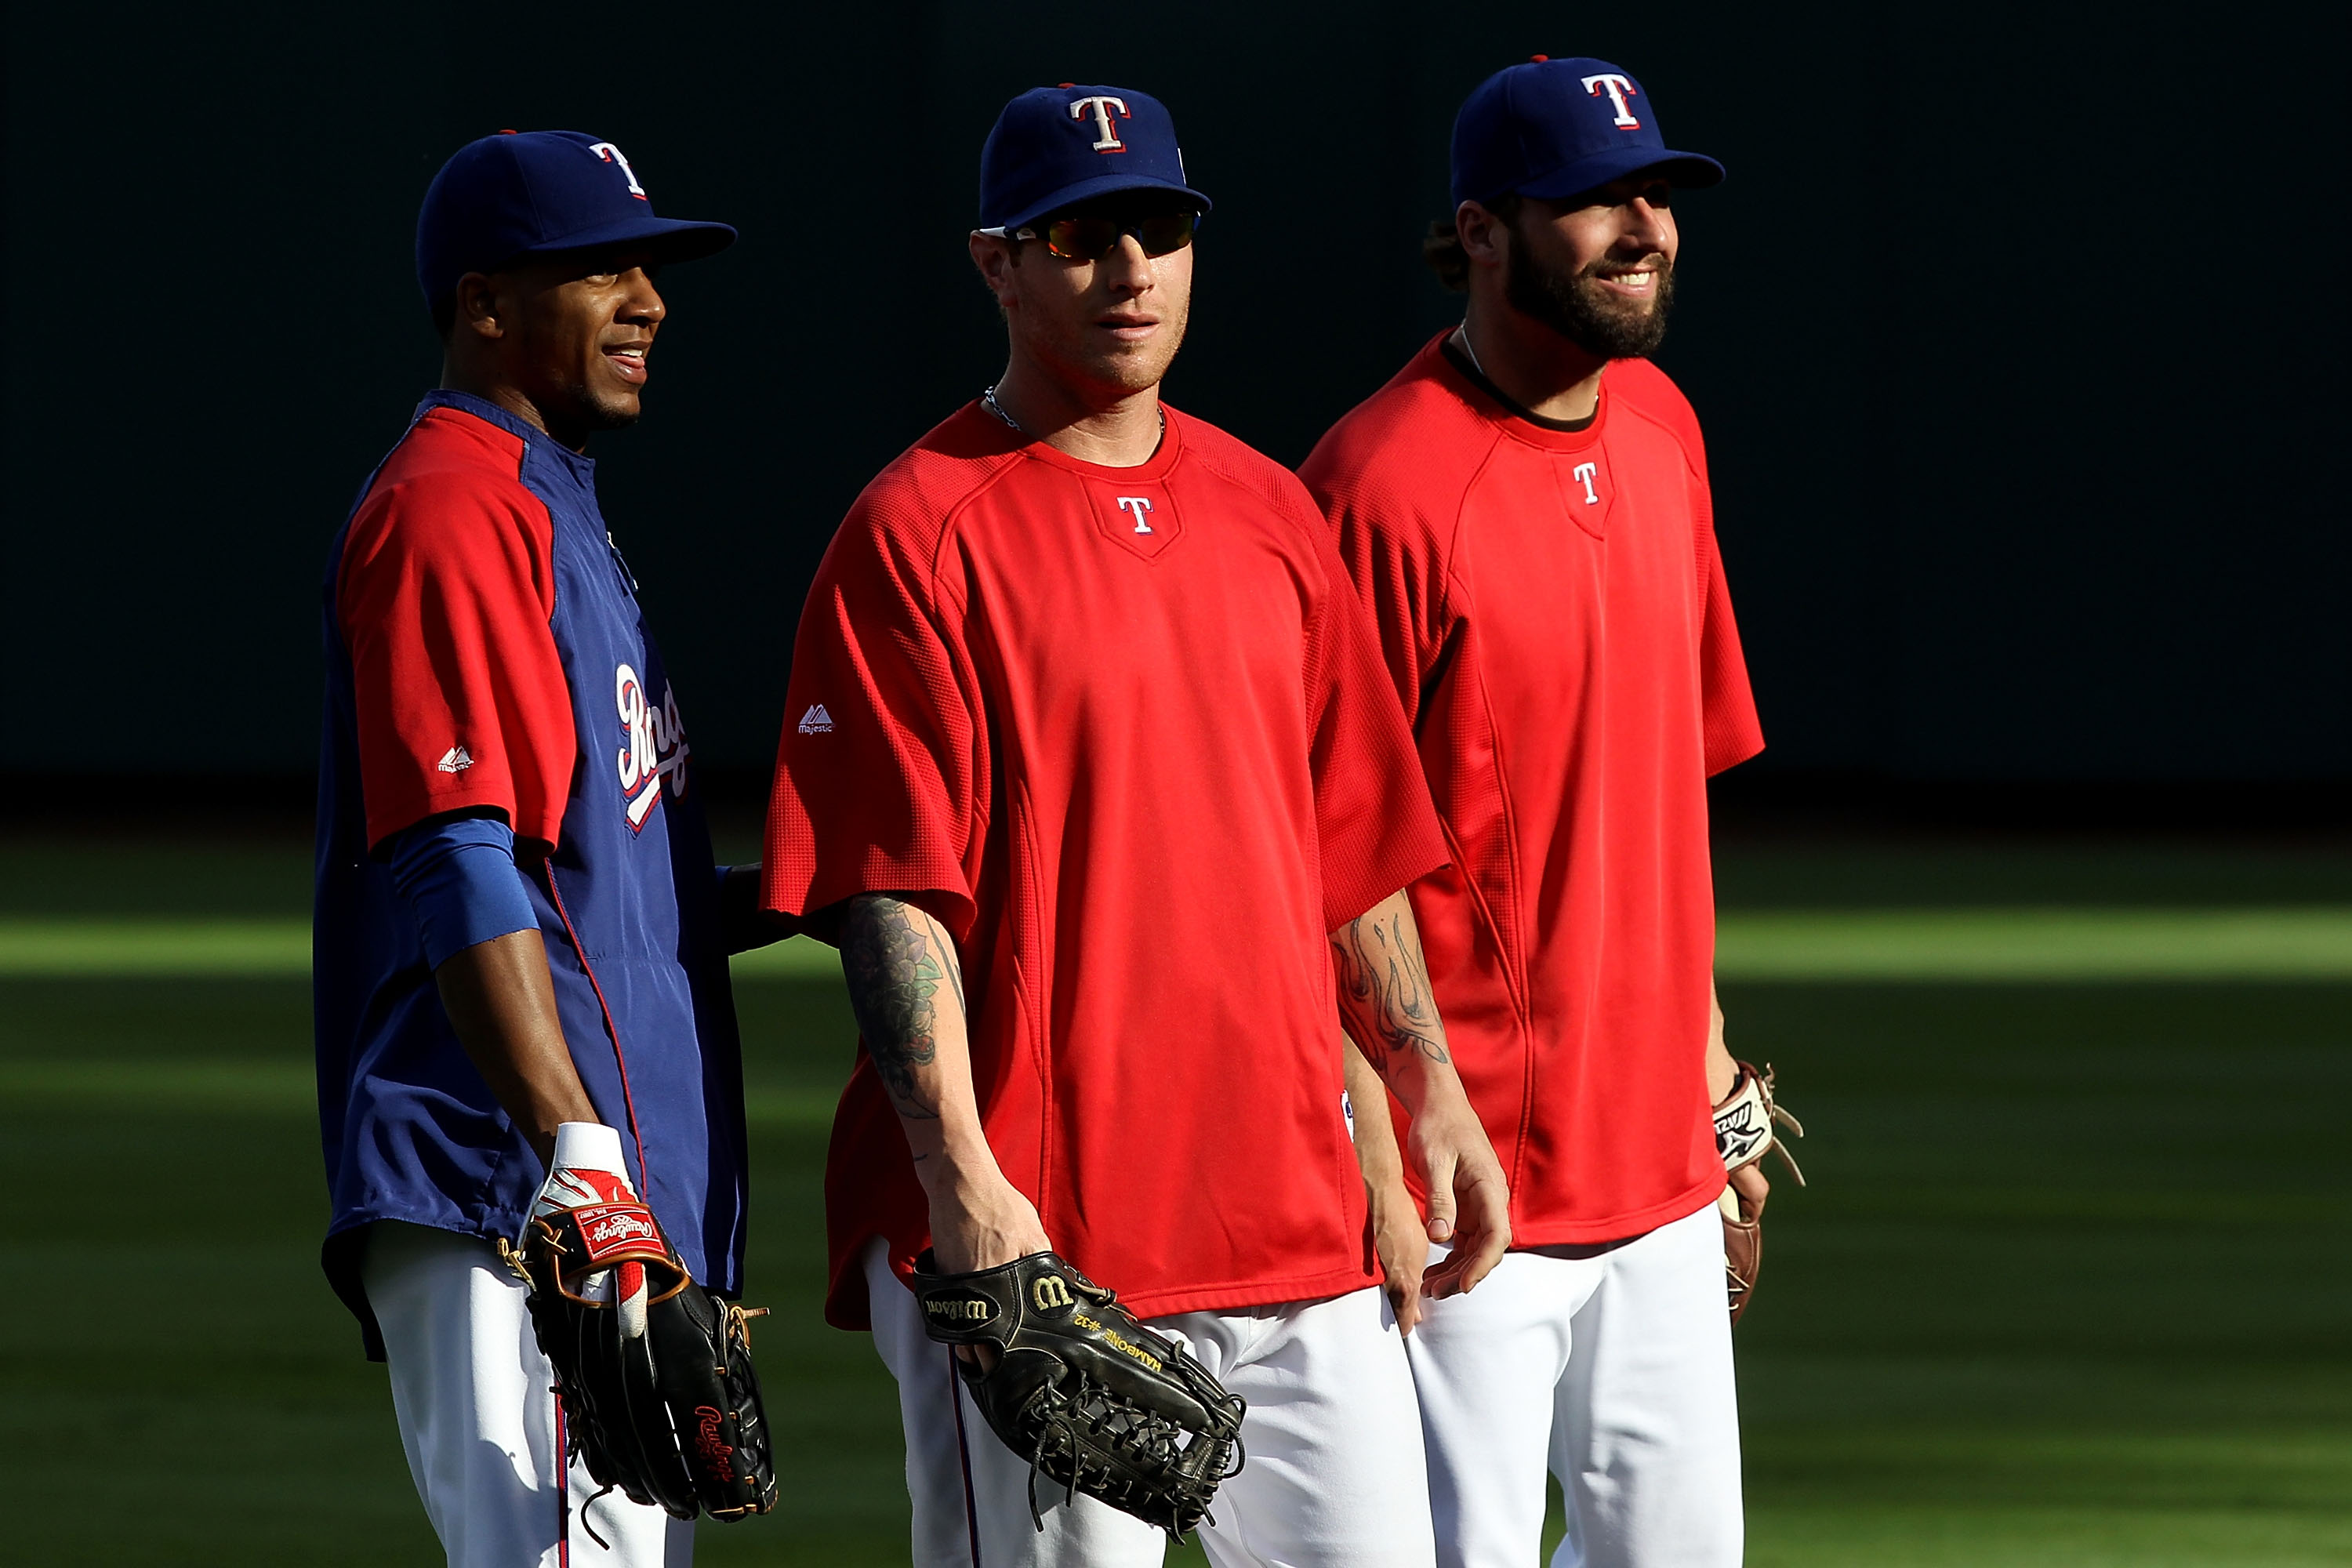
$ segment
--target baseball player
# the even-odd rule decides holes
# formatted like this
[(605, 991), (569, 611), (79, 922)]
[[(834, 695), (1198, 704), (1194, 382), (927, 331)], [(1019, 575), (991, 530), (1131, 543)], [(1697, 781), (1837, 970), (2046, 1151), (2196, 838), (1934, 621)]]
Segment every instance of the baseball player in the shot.
[[(1411, 890), (1463, 1076), (1510, 1178), (1514, 1249), (1475, 1296), (1407, 1305), (1442, 1564), (1521, 1568), (1538, 1555), (1549, 1467), (1563, 1486), (1570, 1526), (1555, 1568), (1705, 1568), (1738, 1563), (1743, 1527), (1720, 1196), (1727, 1183), (1710, 1111), (1738, 1079), (1714, 1010), (1706, 778), (1759, 752), (1762, 742), (1719, 560), (1699, 426), (1680, 392), (1647, 358), (1664, 332), (1678, 248), (1674, 196), (1722, 177), (1715, 161), (1666, 148), (1651, 99), (1633, 76), (1602, 60), (1537, 58), (1486, 80), (1462, 108), (1453, 135), (1454, 220), (1433, 227), (1428, 252), (1443, 279), (1469, 294), (1464, 324), (1440, 335), (1323, 439), (1301, 471), (1334, 525), (1351, 575), (1369, 607), (1453, 849), (1453, 866)], [(1360, 1138), (1375, 1154), (1389, 1135), (1385, 1104), (1360, 1100)], [(1752, 1217), (1768, 1188), (1751, 1163), (1732, 1178)]]
[(1053, 1249), (1174, 1335), (1247, 1407), (1244, 1467), (1223, 1483), (1202, 1538), (1217, 1564), (1425, 1565), (1433, 1550), (1412, 1380), (1366, 1245), (1364, 1190), (1349, 1147), (1331, 946), (1347, 969), (1343, 1013), (1414, 1115), (1409, 1157), (1431, 1197), (1430, 1234), (1455, 1244), (1430, 1283), (1436, 1294), (1475, 1285), (1506, 1246), (1501, 1173), (1453, 1069), (1402, 889), (1446, 858), (1372, 635), (1318, 512), (1293, 475), (1158, 395), (1186, 329), (1196, 225), (1211, 202), (1186, 180), (1168, 110), (1131, 88), (1067, 84), (1015, 97), (986, 140), (971, 257), (1009, 328), (1004, 374), (870, 483), (830, 545), (800, 620), (769, 826), (765, 903), (782, 912), (835, 911), (863, 1046), (836, 1121), (827, 1176), (832, 1322), (871, 1331), (899, 1386), (919, 1565), (1156, 1564), (1165, 1542), (1150, 1525), (1057, 1485), (1033, 1493), (1031, 1466), (985, 1429), (947, 1348), (929, 1340), (907, 1284), (927, 1246), (940, 1273), (992, 1268)]
[(621, 149), (587, 133), (547, 132), (489, 136), (456, 153), (427, 190), (417, 226), (417, 275), (445, 344), (444, 377), (366, 486), (331, 548), (324, 591), (326, 695), (316, 881), (314, 969), (320, 1106), (332, 1215), (322, 1261), (374, 1360), (388, 1360), (394, 1409), (420, 1499), (454, 1565), (687, 1563), (692, 1526), (597, 1488), (563, 1458), (570, 1433), (502, 1247), (532, 1213), (642, 1196), (695, 1280), (729, 1294), (739, 1287), (746, 1197), (740, 1071), (725, 953), (777, 935), (756, 915), (757, 868), (715, 868), (677, 701), (596, 501), (587, 438), (635, 421), (665, 306), (653, 268), (719, 251), (735, 237), (727, 226), (659, 218)]

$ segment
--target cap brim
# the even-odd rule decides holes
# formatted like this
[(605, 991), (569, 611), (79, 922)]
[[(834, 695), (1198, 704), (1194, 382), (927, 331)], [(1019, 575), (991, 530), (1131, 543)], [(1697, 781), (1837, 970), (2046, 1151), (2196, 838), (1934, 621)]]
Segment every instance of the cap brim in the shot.
[(1581, 159), (1547, 175), (1515, 186), (1517, 195), (1546, 200), (1555, 200), (1583, 194), (1635, 173), (1659, 169), (1677, 188), (1703, 188), (1722, 183), (1726, 171), (1717, 161), (1701, 154), (1652, 148), (1628, 147)]
[(1067, 185), (1032, 204), (999, 223), (984, 226), (1013, 230), (1028, 225), (1040, 217), (1086, 201), (1129, 191), (1164, 191), (1184, 197), (1204, 214), (1213, 208), (1209, 197), (1186, 185), (1151, 177), (1113, 174), (1103, 175)]
[(637, 246), (652, 251), (661, 261), (687, 261), (710, 256), (730, 246), (738, 237), (733, 226), (718, 223), (659, 218), (647, 214), (551, 238), (517, 254), (537, 256), (581, 250)]

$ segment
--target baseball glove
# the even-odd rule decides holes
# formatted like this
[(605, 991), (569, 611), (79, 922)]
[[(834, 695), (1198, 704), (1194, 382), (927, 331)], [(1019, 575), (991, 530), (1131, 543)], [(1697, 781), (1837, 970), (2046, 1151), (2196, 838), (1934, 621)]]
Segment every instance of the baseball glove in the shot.
[[(772, 1509), (776, 1495), (768, 1431), (750, 1350), (746, 1310), (714, 1297), (692, 1279), (647, 1207), (618, 1182), (599, 1202), (537, 1212), (528, 1224), (515, 1265), (530, 1285), (527, 1303), (540, 1345), (552, 1365), (566, 1425), (567, 1458), (580, 1457), (600, 1486), (688, 1521), (701, 1511), (729, 1522)], [(575, 1181), (598, 1173), (569, 1173)]]
[[(1740, 1061), (1734, 1088), (1713, 1112), (1716, 1140), (1727, 1173), (1761, 1160), (1767, 1152), (1777, 1152), (1800, 1187), (1807, 1184), (1790, 1150), (1779, 1139), (1776, 1127), (1784, 1126), (1800, 1137), (1804, 1130), (1794, 1116), (1776, 1104), (1772, 1069), (1769, 1065), (1759, 1073), (1752, 1065)], [(1760, 1268), (1760, 1214), (1727, 1184), (1717, 1201), (1723, 1220), (1727, 1284), (1730, 1319), (1736, 1325), (1751, 1299)]]
[(1097, 1285), (1052, 1252), (1034, 1253), (996, 1268), (941, 1276), (927, 1250), (912, 1281), (930, 1339), (950, 1346), (992, 1347), (998, 1356), (992, 1370), (958, 1356), (957, 1367), (987, 1424), (1014, 1453), (1029, 1458), (1032, 1520), (1044, 1528), (1034, 1484), (1039, 1474), (1064, 1485), (1069, 1500), (1082, 1491), (1182, 1539), (1206, 1514), (1218, 1485), (1240, 1466), (1244, 1401), (1229, 1394), (1183, 1347), (1144, 1325), (1116, 1303), (1115, 1292)]

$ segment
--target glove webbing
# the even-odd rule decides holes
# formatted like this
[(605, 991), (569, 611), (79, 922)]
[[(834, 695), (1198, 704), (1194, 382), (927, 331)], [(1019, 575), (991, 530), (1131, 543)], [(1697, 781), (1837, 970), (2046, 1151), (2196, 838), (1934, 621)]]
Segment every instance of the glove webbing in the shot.
[[(1081, 1397), (1075, 1400), (1053, 1388), (1041, 1388), (1029, 1407), (1033, 1415), (1041, 1402), (1054, 1406), (1043, 1415), (1030, 1460), (1027, 1491), (1034, 1526), (1042, 1532), (1045, 1523), (1034, 1483), (1050, 1453), (1067, 1453), (1071, 1470), (1066, 1479), (1066, 1504), (1074, 1504), (1086, 1469), (1086, 1436), (1089, 1434), (1171, 1468), (1184, 1449), (1176, 1440), (1176, 1429), (1134, 1401), (1121, 1397), (1097, 1381), (1079, 1373)], [(1225, 1479), (1240, 1472), (1246, 1463), (1246, 1449), (1238, 1435), (1234, 1437), (1234, 1461), (1223, 1472)], [(1104, 1421), (1091, 1426), (1080, 1424), (1080, 1414), (1090, 1402), (1106, 1411)], [(1166, 1528), (1181, 1541), (1174, 1511)], [(1113, 1468), (1102, 1466), (1106, 1484), (1116, 1477)], [(1213, 1511), (1202, 1510), (1202, 1520), (1214, 1524)], [(1120, 1489), (1122, 1497), (1131, 1495), (1132, 1479)]]

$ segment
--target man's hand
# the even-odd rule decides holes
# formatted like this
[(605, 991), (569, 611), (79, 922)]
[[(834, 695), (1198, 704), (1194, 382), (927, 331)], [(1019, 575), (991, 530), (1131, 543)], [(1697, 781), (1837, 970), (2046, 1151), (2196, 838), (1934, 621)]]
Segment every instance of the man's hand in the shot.
[(1428, 1194), (1425, 1233), (1430, 1241), (1452, 1244), (1453, 1254), (1422, 1279), (1422, 1293), (1432, 1300), (1468, 1291), (1489, 1273), (1509, 1247), (1508, 1193), (1503, 1172), (1455, 1070), (1433, 999), (1417, 928), (1407, 895), (1402, 889), (1332, 934), (1340, 1010), (1349, 1033), (1380, 1077), (1403, 1103), (1412, 1121), (1402, 1152)]
[(1486, 1277), (1507, 1251), (1511, 1237), (1507, 1181), (1484, 1129), (1455, 1079), (1451, 1083), (1451, 1094), (1432, 1093), (1413, 1115), (1406, 1142), (1406, 1155), (1422, 1176), (1428, 1195), (1427, 1237), (1431, 1242), (1451, 1243), (1451, 1254), (1423, 1276), (1423, 1290), (1433, 1300), (1469, 1291)]
[(1402, 1333), (1408, 1336), (1423, 1314), (1422, 1284), (1428, 1256), (1429, 1236), (1423, 1215), (1403, 1179), (1403, 1156), (1396, 1140), (1387, 1089), (1352, 1039), (1343, 1037), (1344, 1078), (1352, 1114), (1354, 1144), (1366, 1188), (1374, 1251), (1383, 1271), (1384, 1289)]
[(992, 1172), (965, 1176), (950, 1167), (950, 1179), (930, 1194), (929, 1210), (933, 1248), (939, 1273), (966, 1273), (994, 1268), (1029, 1255), (1053, 1249), (1035, 1208), (1029, 1199), (999, 1173)]
[[(1728, 1051), (1725, 1030), (1725, 1018), (1712, 980), (1710, 984), (1710, 1022), (1706, 1065), (1710, 1106), (1719, 1108), (1734, 1090), (1738, 1078), (1738, 1063)], [(1730, 1173), (1729, 1185), (1741, 1200), (1748, 1218), (1760, 1217), (1771, 1186), (1758, 1161)]]
[(1400, 1174), (1378, 1188), (1368, 1185), (1373, 1246), (1384, 1277), (1383, 1288), (1402, 1334), (1408, 1336), (1426, 1313), (1423, 1278), (1429, 1255), (1429, 1231), (1417, 1204)]

